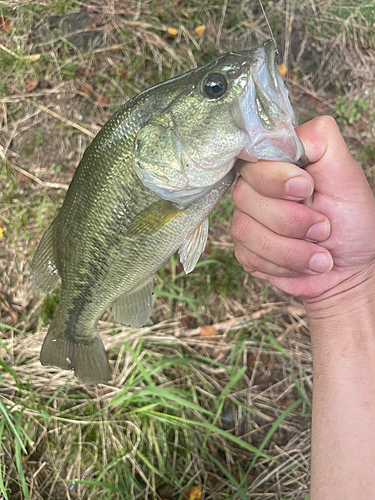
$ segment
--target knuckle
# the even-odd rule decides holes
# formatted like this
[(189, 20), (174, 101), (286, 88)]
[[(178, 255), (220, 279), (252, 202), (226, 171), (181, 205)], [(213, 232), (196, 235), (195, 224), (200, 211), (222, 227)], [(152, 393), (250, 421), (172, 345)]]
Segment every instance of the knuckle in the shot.
[(246, 193), (248, 186), (245, 180), (241, 177), (237, 180), (237, 181), (236, 185), (232, 193), (232, 197), (233, 201), (236, 206), (241, 205), (246, 199)]
[(262, 192), (262, 189), (265, 182), (265, 175), (262, 171), (258, 171), (254, 178), (254, 188), (258, 193)]
[(234, 253), (235, 257), (240, 264), (244, 266), (246, 265), (246, 260), (244, 257), (245, 252), (245, 248), (241, 245), (237, 243), (234, 247)]
[(252, 219), (251, 217), (244, 213), (239, 211), (240, 210), (235, 210), (233, 216), (232, 223), (230, 231), (231, 238), (240, 242), (242, 242), (246, 240), (250, 230)]
[(243, 267), (245, 271), (250, 273), (254, 271), (254, 270), (258, 270), (262, 268), (263, 259), (258, 256), (241, 245), (236, 243), (234, 250), (235, 257), (237, 260)]
[(249, 256), (248, 254), (247, 265), (250, 267), (254, 270), (256, 271), (260, 271), (263, 267), (264, 259), (257, 255), (258, 254), (251, 253)]
[(286, 268), (289, 269), (297, 269), (301, 267), (300, 259), (300, 255), (298, 250), (296, 246), (291, 244), (287, 246), (284, 250), (281, 255), (281, 265)]
[(316, 123), (316, 127), (320, 132), (331, 131), (333, 126), (334, 127), (338, 130), (338, 126), (336, 121), (333, 117), (328, 115), (326, 115), (315, 118)]
[(294, 235), (296, 231), (299, 227), (301, 222), (299, 217), (295, 214), (290, 214), (286, 216), (285, 216), (282, 221), (281, 232), (280, 234), (286, 236)]

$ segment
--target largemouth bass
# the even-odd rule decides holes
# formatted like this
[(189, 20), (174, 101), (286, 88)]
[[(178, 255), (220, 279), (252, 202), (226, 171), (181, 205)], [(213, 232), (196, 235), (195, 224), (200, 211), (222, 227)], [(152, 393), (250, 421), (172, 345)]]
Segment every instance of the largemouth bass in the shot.
[(294, 130), (293, 113), (284, 84), (275, 63), (275, 45), (272, 39), (252, 50), (226, 54), (206, 65), (144, 91), (121, 107), (107, 122), (86, 150), (73, 178), (61, 209), (42, 239), (31, 263), (31, 277), (36, 287), (45, 294), (52, 291), (61, 279), (61, 294), (59, 304), (42, 347), (40, 358), (42, 365), (52, 365), (72, 370), (81, 381), (88, 384), (105, 383), (110, 379), (111, 373), (104, 346), (96, 330), (97, 321), (108, 307), (112, 306), (113, 315), (118, 322), (136, 327), (144, 325), (152, 312), (153, 278), (155, 273), (177, 249), (186, 273), (192, 271), (205, 247), (209, 214), (235, 180), (234, 164), (237, 158), (254, 161), (261, 159), (306, 163), (303, 147)]

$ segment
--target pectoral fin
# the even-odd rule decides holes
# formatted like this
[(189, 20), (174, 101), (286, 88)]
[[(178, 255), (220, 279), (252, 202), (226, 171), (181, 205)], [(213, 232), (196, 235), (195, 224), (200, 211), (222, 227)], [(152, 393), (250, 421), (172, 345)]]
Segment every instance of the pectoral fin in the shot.
[(35, 287), (43, 293), (49, 293), (58, 285), (59, 278), (54, 251), (53, 232), (53, 222), (44, 235), (33, 257), (30, 268), (30, 276)]
[(116, 321), (134, 327), (141, 327), (146, 323), (150, 316), (153, 305), (153, 285), (154, 275), (146, 281), (128, 293), (122, 295), (112, 304), (112, 312)]
[(180, 260), (183, 265), (184, 269), (187, 274), (193, 270), (199, 259), (201, 254), (204, 250), (206, 245), (208, 234), (208, 218), (206, 218), (195, 230), (187, 239), (185, 243), (181, 246), (179, 250)]
[(165, 200), (159, 200), (138, 215), (132, 222), (128, 230), (128, 235), (146, 235), (151, 236), (155, 234), (182, 213), (185, 209), (180, 209), (175, 203)]

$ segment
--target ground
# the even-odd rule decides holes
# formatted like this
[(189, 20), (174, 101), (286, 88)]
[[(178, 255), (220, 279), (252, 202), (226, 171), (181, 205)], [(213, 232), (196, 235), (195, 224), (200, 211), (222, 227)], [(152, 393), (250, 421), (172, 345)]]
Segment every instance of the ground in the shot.
[[(80, 384), (72, 374), (38, 363), (40, 348), (58, 300), (58, 290), (44, 297), (30, 284), (29, 265), (39, 240), (58, 211), (70, 181), (87, 145), (115, 110), (143, 89), (207, 62), (224, 52), (256, 46), (271, 35), (258, 1), (168, 0), (148, 1), (0, 0), (0, 366), (0, 495), (7, 499), (198, 499), (309, 499), (312, 362), (308, 328), (301, 302), (246, 274), (235, 260), (229, 233), (232, 208), (230, 193), (211, 215), (208, 246), (195, 271), (186, 277), (176, 256), (158, 273), (155, 306), (151, 321), (142, 329), (132, 329), (115, 324), (109, 310), (99, 323), (99, 332), (108, 351), (114, 375), (110, 383), (93, 388)], [(278, 63), (288, 88), (298, 124), (322, 114), (334, 115), (355, 158), (362, 164), (371, 185), (375, 166), (374, 126), (375, 2), (330, 0), (291, 2), (262, 2), (279, 49)]]

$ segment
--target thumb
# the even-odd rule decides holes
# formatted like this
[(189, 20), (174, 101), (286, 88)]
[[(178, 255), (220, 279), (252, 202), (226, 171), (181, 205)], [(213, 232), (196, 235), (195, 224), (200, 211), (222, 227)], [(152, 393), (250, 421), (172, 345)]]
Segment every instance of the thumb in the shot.
[(304, 145), (306, 153), (310, 163), (306, 170), (314, 177), (315, 191), (323, 193), (328, 196), (339, 197), (341, 193), (345, 198), (349, 193), (357, 197), (360, 192), (363, 197), (363, 190), (366, 184), (368, 186), (364, 189), (370, 189), (364, 174), (358, 163), (353, 159), (341, 134), (335, 120), (329, 116), (322, 116), (314, 119), (297, 128), (297, 133)]

